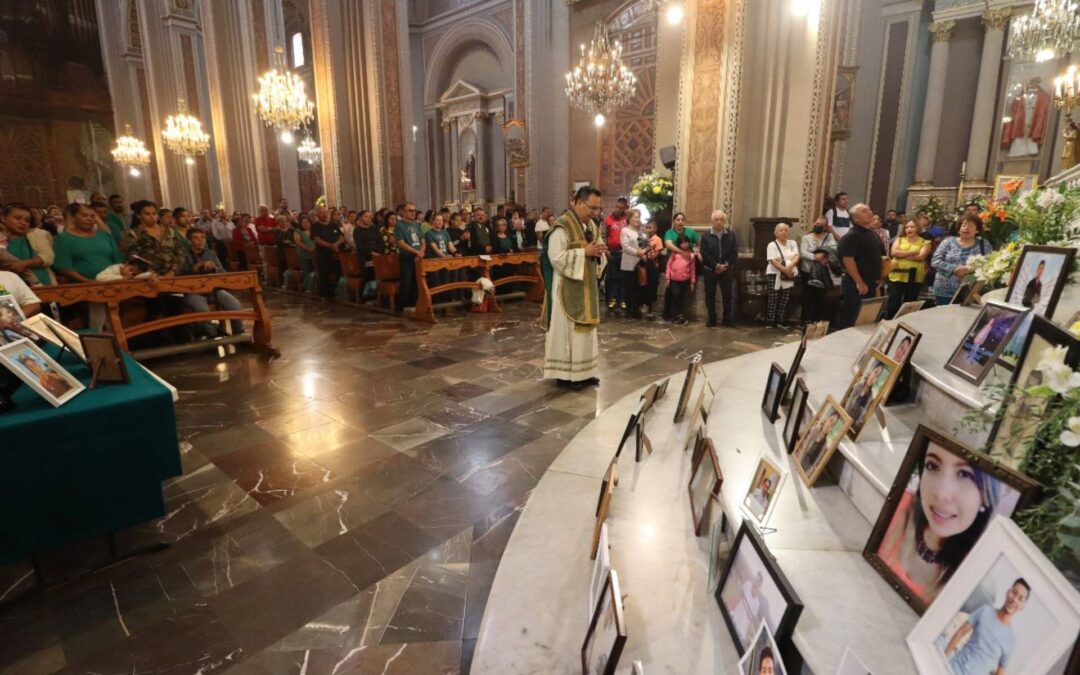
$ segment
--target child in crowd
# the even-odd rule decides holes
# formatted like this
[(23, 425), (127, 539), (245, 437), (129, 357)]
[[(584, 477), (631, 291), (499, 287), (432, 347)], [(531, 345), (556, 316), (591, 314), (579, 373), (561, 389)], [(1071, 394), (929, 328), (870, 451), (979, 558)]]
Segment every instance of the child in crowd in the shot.
[(663, 241), (657, 234), (656, 221), (650, 221), (644, 228), (649, 244), (642, 257), (642, 262), (646, 271), (646, 284), (641, 290), (641, 302), (646, 319), (653, 317), (653, 307), (657, 298), (660, 269), (660, 256), (663, 250)]
[[(695, 261), (693, 255), (673, 254), (669, 256), (666, 271), (666, 278), (671, 289), (670, 300), (670, 307), (665, 307), (665, 317), (677, 324), (686, 325), (688, 322), (684, 314), (688, 299), (693, 296), (696, 283)], [(684, 234), (680, 234), (675, 242), (677, 247), (684, 252), (689, 253), (691, 249), (689, 240)]]

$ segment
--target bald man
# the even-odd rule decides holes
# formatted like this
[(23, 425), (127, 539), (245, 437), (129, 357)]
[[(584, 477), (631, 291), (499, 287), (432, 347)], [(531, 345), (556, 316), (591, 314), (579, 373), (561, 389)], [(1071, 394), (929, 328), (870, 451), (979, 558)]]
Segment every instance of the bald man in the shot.
[(857, 317), (862, 300), (875, 297), (879, 286), (882, 266), (882, 255), (881, 242), (876, 233), (871, 228), (874, 216), (870, 208), (865, 204), (860, 203), (851, 208), (850, 213), (853, 226), (840, 241), (838, 251), (845, 271), (842, 280), (843, 302), (840, 329), (853, 326)]

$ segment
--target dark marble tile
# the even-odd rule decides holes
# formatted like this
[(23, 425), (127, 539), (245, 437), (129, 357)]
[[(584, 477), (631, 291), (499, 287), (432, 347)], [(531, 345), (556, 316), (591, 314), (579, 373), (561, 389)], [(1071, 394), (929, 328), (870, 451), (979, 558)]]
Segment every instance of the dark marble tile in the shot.
[(570, 424), (578, 422), (581, 418), (570, 413), (547, 406), (540, 406), (531, 411), (514, 418), (515, 423), (546, 433)]
[(469, 567), (465, 615), (463, 630), (463, 639), (474, 639), (478, 637), (484, 610), (495, 576), (498, 566), (498, 561), (473, 562)]
[(461, 646), (458, 641), (424, 642), (367, 646), (363, 648), (293, 651), (266, 651), (253, 658), (247, 659), (229, 671), (230, 675), (279, 675), (286, 673), (353, 675), (456, 675), (460, 672)]
[(356, 529), (328, 540), (315, 548), (315, 552), (349, 578), (357, 588), (364, 589), (429, 551), (439, 541), (433, 536), (394, 513), (387, 513)]
[(406, 642), (458, 641), (462, 639), (470, 564), (466, 563), (442, 563), (424, 562), (420, 567), (412, 583), (402, 597), (398, 608), (388, 625), (382, 639), (383, 645)]
[(471, 668), (477, 640), (475, 639), (464, 639), (461, 644), (461, 650), (460, 673), (467, 675), (471, 672)]
[(425, 358), (409, 362), (410, 366), (421, 369), (428, 372), (433, 371), (446, 366), (452, 365), (458, 361), (439, 355), (433, 355)]
[(409, 449), (405, 453), (437, 473), (444, 473), (462, 465), (479, 466), (490, 462), (512, 450), (539, 437), (541, 433), (498, 418), (489, 418), (475, 425), (461, 429), (456, 432)]
[(423, 418), (436, 423), (450, 433), (478, 423), (491, 416), (488, 413), (472, 408), (465, 404), (458, 404), (454, 403), (423, 414)]
[(254, 423), (233, 426), (194, 436), (190, 441), (193, 449), (205, 457), (211, 460), (222, 455), (238, 452), (248, 448), (269, 445), (277, 442), (277, 438)]
[(439, 391), (441, 395), (455, 402), (463, 402), (489, 392), (491, 389), (469, 381), (463, 381), (458, 383), (451, 385)]

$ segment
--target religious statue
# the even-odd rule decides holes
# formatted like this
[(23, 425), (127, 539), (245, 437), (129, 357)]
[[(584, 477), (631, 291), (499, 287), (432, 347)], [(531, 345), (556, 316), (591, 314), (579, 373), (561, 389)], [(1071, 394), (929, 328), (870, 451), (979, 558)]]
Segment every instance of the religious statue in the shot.
[(1051, 97), (1041, 86), (1041, 78), (1034, 77), (1024, 86), (1017, 84), (1011, 97), (1007, 103), (1007, 115), (1002, 132), (1002, 148), (1008, 151), (1008, 158), (1015, 158), (1037, 156), (1044, 141), (1051, 104)]
[(1078, 148), (1078, 137), (1080, 137), (1080, 127), (1070, 116), (1066, 116), (1065, 121), (1064, 137), (1065, 141), (1062, 156), (1061, 170), (1066, 170), (1070, 169), (1080, 163), (1080, 148)]
[(461, 173), (462, 190), (475, 190), (475, 156), (471, 151), (467, 157), (465, 162), (465, 166)]

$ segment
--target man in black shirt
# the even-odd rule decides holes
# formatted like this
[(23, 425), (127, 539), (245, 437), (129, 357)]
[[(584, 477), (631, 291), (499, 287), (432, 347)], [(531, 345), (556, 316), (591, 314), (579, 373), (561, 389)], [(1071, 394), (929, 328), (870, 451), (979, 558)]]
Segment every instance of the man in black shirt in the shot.
[(718, 282), (721, 288), (723, 307), (723, 324), (728, 327), (734, 327), (734, 285), (736, 264), (738, 259), (738, 246), (736, 233), (728, 226), (728, 217), (722, 210), (715, 210), (712, 215), (712, 230), (702, 235), (699, 243), (705, 284), (705, 299), (708, 316), (707, 326), (712, 327), (718, 325), (715, 306), (716, 289)]
[(845, 269), (842, 281), (843, 303), (840, 328), (853, 327), (863, 299), (876, 297), (882, 266), (881, 240), (871, 228), (873, 213), (866, 204), (858, 204), (849, 211), (853, 226), (840, 242), (837, 250)]
[(315, 266), (317, 278), (318, 294), (323, 298), (329, 300), (335, 296), (340, 270), (340, 264), (333, 254), (343, 248), (345, 244), (339, 221), (330, 221), (329, 210), (324, 206), (317, 206), (316, 211), (316, 220), (311, 229), (311, 235), (316, 245), (315, 256)]

